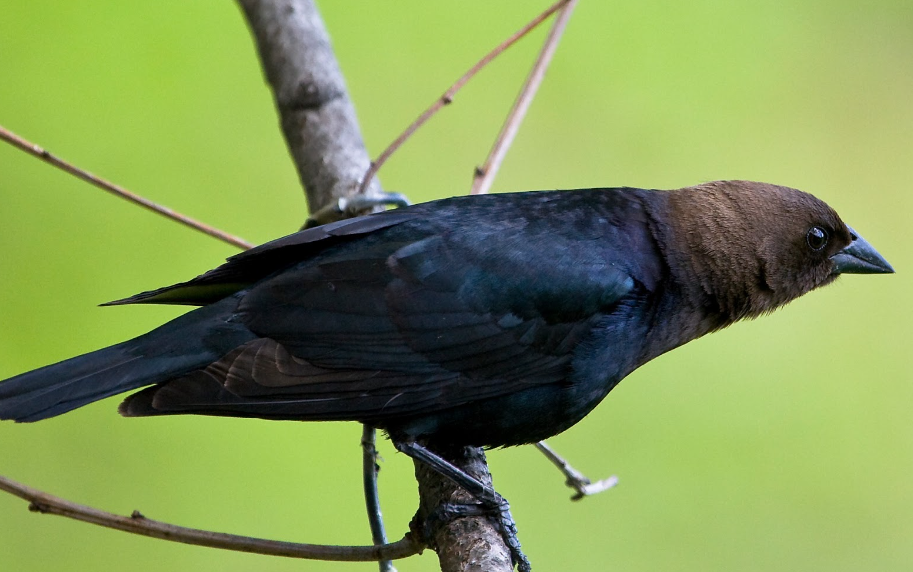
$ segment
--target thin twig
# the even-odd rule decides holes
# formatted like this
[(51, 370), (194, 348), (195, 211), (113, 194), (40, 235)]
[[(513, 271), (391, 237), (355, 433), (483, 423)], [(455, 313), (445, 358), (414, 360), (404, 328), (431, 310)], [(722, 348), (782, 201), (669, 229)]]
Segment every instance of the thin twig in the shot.
[(541, 83), (574, 8), (578, 0), (568, 0), (556, 17), (554, 23), (524, 85), (507, 118), (484, 165), (476, 168), (470, 194), (486, 194), (490, 188), (505, 156)]
[(566, 478), (565, 484), (576, 491), (576, 494), (571, 497), (571, 500), (579, 500), (586, 496), (590, 496), (612, 488), (618, 484), (618, 477), (614, 475), (594, 483), (590, 479), (574, 468), (562, 457), (556, 452), (544, 441), (541, 441), (536, 444), (537, 449), (545, 455), (562, 473)]
[[(385, 545), (387, 541), (380, 504), (377, 481), (379, 467), (376, 446), (376, 430), (368, 425), (364, 425), (361, 443), (363, 455), (363, 484), (366, 507), (374, 545)], [(379, 572), (397, 572), (391, 560), (380, 560), (379, 565)]]
[(140, 196), (77, 167), (57, 157), (38, 145), (28, 141), (0, 126), (0, 139), (36, 157), (41, 160), (93, 185), (126, 200), (232, 245), (242, 249), (251, 249), (253, 245), (238, 237), (227, 233)]
[(359, 187), (359, 193), (363, 193), (381, 167), (400, 146), (413, 135), (415, 131), (425, 123), (442, 108), (451, 103), (457, 92), (484, 67), (494, 59), (535, 28), (564, 5), (577, 0), (559, 0), (487, 54), (474, 65), (449, 88), (390, 144), (371, 164), (364, 176)]
[(0, 489), (30, 502), (29, 509), (35, 512), (58, 515), (101, 526), (150, 537), (189, 544), (258, 554), (296, 558), (336, 561), (370, 561), (400, 559), (420, 553), (423, 547), (409, 534), (395, 543), (378, 546), (330, 546), (276, 541), (187, 528), (149, 519), (135, 510), (131, 516), (122, 516), (77, 504), (0, 476)]

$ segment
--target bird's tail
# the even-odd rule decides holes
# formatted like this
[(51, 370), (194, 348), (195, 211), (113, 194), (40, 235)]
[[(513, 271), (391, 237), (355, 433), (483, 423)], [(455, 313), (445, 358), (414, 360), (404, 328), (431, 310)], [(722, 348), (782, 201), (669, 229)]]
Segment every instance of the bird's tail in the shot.
[(217, 303), (189, 312), (140, 337), (16, 376), (0, 383), (0, 419), (10, 419), (20, 422), (31, 422), (53, 417), (98, 400), (134, 389), (175, 378), (206, 366), (255, 336), (242, 325), (230, 320), (238, 300), (231, 296)]

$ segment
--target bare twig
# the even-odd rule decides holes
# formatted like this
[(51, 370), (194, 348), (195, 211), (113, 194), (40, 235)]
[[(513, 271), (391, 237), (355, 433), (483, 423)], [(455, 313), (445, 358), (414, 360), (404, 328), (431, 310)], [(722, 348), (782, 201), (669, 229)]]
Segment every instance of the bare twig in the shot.
[(449, 88), (390, 144), (370, 165), (363, 177), (358, 192), (363, 192), (374, 178), (377, 172), (400, 146), (414, 134), (414, 132), (445, 106), (451, 103), (457, 92), (482, 69), (494, 59), (539, 25), (561, 7), (577, 0), (559, 0), (487, 54), (474, 65)]
[(149, 519), (135, 510), (131, 516), (122, 516), (74, 503), (0, 476), (0, 489), (30, 502), (29, 509), (35, 512), (58, 515), (93, 524), (132, 533), (176, 542), (251, 553), (295, 558), (338, 561), (369, 561), (399, 559), (420, 553), (423, 547), (409, 534), (397, 542), (380, 546), (327, 546), (276, 541), (186, 528)]
[(564, 475), (566, 478), (565, 484), (576, 491), (571, 500), (580, 500), (586, 496), (590, 496), (612, 488), (618, 484), (618, 477), (614, 475), (594, 483), (588, 478), (569, 464), (564, 458), (559, 455), (544, 441), (541, 441), (536, 444), (537, 449), (543, 453)]
[(8, 130), (0, 126), (0, 139), (35, 157), (99, 188), (180, 223), (242, 249), (250, 249), (253, 245), (240, 238), (227, 233), (140, 196), (112, 183), (98, 177), (57, 157), (41, 147), (24, 139)]
[[(387, 544), (387, 539), (380, 505), (377, 482), (379, 467), (376, 446), (376, 430), (368, 425), (364, 425), (361, 442), (363, 453), (363, 486), (367, 510), (374, 546)], [(380, 560), (379, 565), (379, 572), (397, 572), (390, 560)]]
[(574, 8), (578, 0), (568, 0), (556, 16), (554, 23), (524, 85), (507, 118), (484, 165), (476, 168), (470, 194), (486, 194), (490, 188), (505, 156), (541, 83)]

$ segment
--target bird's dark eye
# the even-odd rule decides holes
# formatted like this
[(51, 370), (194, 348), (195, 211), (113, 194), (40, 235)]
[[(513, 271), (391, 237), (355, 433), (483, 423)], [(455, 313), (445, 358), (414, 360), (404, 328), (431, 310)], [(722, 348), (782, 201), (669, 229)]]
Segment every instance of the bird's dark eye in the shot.
[(824, 248), (827, 244), (829, 236), (826, 230), (818, 226), (814, 226), (807, 231), (806, 239), (808, 246), (815, 251), (819, 251)]

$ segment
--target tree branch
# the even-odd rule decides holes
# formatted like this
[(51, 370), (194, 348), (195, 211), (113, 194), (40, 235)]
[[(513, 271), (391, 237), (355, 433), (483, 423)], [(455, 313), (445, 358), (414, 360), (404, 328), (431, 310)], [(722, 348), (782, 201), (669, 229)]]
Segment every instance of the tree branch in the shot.
[(216, 548), (283, 557), (337, 561), (370, 561), (400, 559), (420, 553), (423, 546), (409, 533), (399, 542), (377, 546), (326, 546), (276, 541), (182, 527), (146, 518), (136, 510), (129, 516), (118, 515), (75, 503), (27, 486), (0, 475), (0, 489), (30, 502), (29, 509), (35, 512), (62, 516), (101, 526), (159, 539)]
[(562, 473), (566, 479), (565, 484), (576, 491), (570, 500), (577, 501), (585, 497), (594, 495), (605, 491), (615, 487), (618, 483), (618, 477), (613, 475), (605, 479), (600, 480), (594, 483), (590, 479), (570, 465), (568, 461), (562, 457), (555, 451), (544, 440), (535, 444), (536, 448), (546, 456)]
[[(301, 177), (312, 213), (355, 192), (363, 175), (371, 166), (348, 94), (325, 28), (315, 5), (309, 0), (239, 0), (255, 38), (267, 78), (273, 89), (284, 135)], [(444, 572), (473, 569), (495, 571), (512, 569), (511, 557), (499, 533), (486, 518), (459, 518), (441, 528), (434, 540)], [(419, 482), (420, 506), (418, 521), (457, 494), (455, 485), (418, 463), (415, 471)], [(481, 449), (466, 449), (454, 458), (447, 458), (480, 479), (490, 481), (491, 477)], [(382, 193), (370, 174), (366, 179), (366, 192), (378, 194)], [(536, 21), (540, 21), (568, 0), (561, 0)], [(475, 568), (472, 561), (486, 562), (485, 567)]]
[(0, 139), (41, 160), (97, 187), (149, 210), (242, 249), (251, 249), (253, 245), (238, 237), (232, 235), (147, 199), (124, 188), (94, 175), (67, 162), (57, 157), (38, 145), (30, 142), (0, 126)]
[[(373, 541), (375, 545), (382, 545), (387, 543), (387, 539), (380, 504), (377, 482), (379, 468), (377, 451), (375, 446), (376, 442), (376, 429), (364, 424), (361, 442), (363, 457), (363, 486), (367, 512)], [(397, 572), (390, 560), (383, 560), (379, 562), (379, 572)]]
[[(371, 165), (347, 89), (322, 19), (314, 3), (308, 0), (238, 0), (255, 38), (265, 76), (273, 90), (283, 134), (305, 190), (311, 216), (323, 207), (356, 193), (363, 174)], [(380, 193), (379, 183), (365, 188), (365, 194), (376, 195)], [(327, 219), (316, 221), (321, 224), (331, 221)]]

